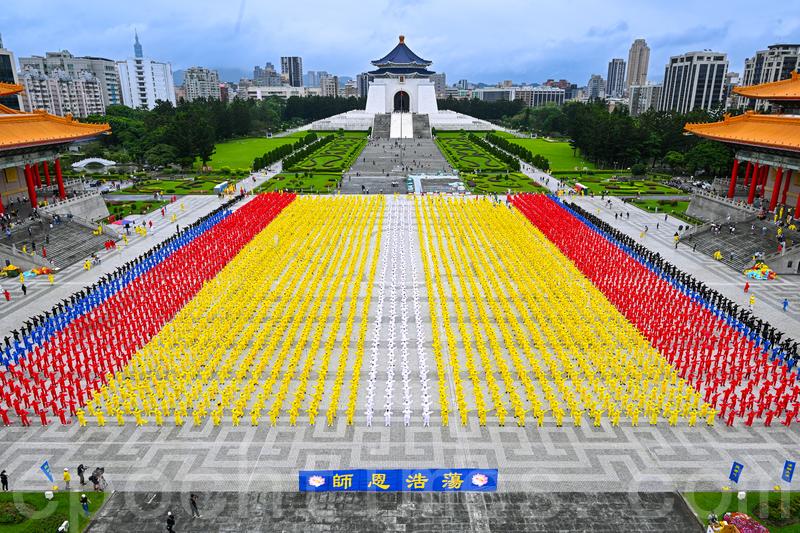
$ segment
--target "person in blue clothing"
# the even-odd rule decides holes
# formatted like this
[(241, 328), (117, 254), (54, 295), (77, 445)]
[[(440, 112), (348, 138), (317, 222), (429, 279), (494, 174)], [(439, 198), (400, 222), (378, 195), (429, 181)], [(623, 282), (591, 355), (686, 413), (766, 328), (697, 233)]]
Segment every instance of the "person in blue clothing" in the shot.
[(783, 301), (782, 306), (783, 304), (783, 311), (786, 312), (789, 304), (788, 298), (785, 298)]

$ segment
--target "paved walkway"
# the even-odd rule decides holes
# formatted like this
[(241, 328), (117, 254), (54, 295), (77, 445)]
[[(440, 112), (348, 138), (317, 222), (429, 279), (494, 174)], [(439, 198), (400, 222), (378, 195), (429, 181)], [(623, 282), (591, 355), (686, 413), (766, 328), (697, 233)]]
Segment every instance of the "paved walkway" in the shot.
[(675, 493), (508, 493), (504, 494), (474, 493), (256, 493), (207, 492), (197, 494), (201, 518), (192, 518), (187, 493), (115, 493), (96, 516), (87, 532), (102, 533), (163, 531), (167, 512), (172, 512), (176, 519), (176, 531), (198, 531), (363, 532), (501, 532), (505, 533), (570, 531), (575, 532), (702, 532), (701, 526), (683, 500)]
[[(60, 271), (55, 276), (55, 282), (51, 286), (46, 277), (36, 277), (25, 282), (29, 292), (23, 297), (17, 280), (3, 280), (2, 288), (8, 288), (12, 294), (11, 302), (1, 301), (0, 306), (0, 337), (7, 335), (13, 330), (22, 326), (29, 317), (50, 310), (55, 304), (94, 282), (103, 275), (110, 272), (173, 235), (176, 229), (176, 224), (185, 227), (217, 208), (224, 202), (215, 195), (180, 196), (177, 202), (167, 205), (166, 216), (162, 218), (159, 211), (144, 215), (132, 215), (127, 218), (137, 221), (153, 221), (153, 227), (144, 238), (131, 231), (127, 247), (120, 241), (116, 250), (99, 252), (100, 264), (87, 271), (83, 269), (83, 260)], [(254, 174), (255, 180), (248, 178), (241, 181), (239, 185), (249, 192), (277, 173), (277, 167), (267, 173)], [(171, 214), (177, 214), (176, 223), (171, 222)], [(180, 209), (180, 204), (184, 204), (184, 210)]]

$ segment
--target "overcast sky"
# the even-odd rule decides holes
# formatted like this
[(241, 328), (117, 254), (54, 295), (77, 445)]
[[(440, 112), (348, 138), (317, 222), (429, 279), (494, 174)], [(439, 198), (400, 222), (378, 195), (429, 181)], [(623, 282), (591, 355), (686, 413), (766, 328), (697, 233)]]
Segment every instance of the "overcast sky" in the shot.
[(432, 70), (446, 73), (449, 84), (463, 78), (491, 83), (506, 79), (538, 83), (550, 78), (565, 78), (584, 85), (593, 72), (606, 76), (609, 59), (626, 56), (634, 38), (645, 38), (651, 48), (650, 79), (661, 80), (668, 56), (708, 48), (729, 54), (730, 70), (742, 72), (744, 58), (777, 42), (800, 42), (800, 0), (776, 0), (760, 2), (737, 0), (423, 0), (157, 0), (81, 0), (77, 1), (4, 0), (0, 12), (0, 28), (5, 46), (21, 57), (65, 48), (76, 55), (92, 55), (121, 59), (132, 55), (133, 31), (137, 29), (147, 57), (171, 62), (175, 70), (190, 66), (231, 67), (252, 71), (253, 65), (272, 62), (279, 68), (280, 55), (301, 55), (305, 70), (326, 70), (332, 74), (353, 75), (370, 68), (369, 61), (380, 57), (396, 44), (398, 35), (403, 33), (410, 48), (433, 63)]

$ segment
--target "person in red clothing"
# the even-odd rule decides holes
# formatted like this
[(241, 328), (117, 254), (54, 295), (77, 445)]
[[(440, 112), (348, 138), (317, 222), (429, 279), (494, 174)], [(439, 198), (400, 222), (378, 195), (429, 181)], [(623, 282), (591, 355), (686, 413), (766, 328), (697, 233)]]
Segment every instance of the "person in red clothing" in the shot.
[(744, 292), (747, 293), (750, 287), (749, 282), (746, 282), (744, 288)]

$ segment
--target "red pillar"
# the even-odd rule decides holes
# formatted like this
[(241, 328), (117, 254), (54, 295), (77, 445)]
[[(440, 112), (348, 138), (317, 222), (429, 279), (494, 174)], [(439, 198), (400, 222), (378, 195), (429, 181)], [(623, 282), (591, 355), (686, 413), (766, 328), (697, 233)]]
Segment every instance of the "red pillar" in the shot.
[(728, 193), (727, 197), (730, 199), (734, 198), (737, 178), (739, 166), (739, 160), (734, 158), (734, 161), (731, 175)]
[(748, 187), (749, 183), (749, 179), (751, 175), (752, 166), (752, 162), (748, 161), (747, 163), (744, 180), (744, 187)]
[(4, 206), (2, 202), (2, 196), (0, 193), (0, 215), (3, 215), (5, 212)]
[(31, 167), (33, 171), (34, 182), (36, 186), (37, 187), (41, 187), (41, 184), (42, 185), (40, 176), (38, 162)]
[(788, 190), (789, 190), (793, 171), (792, 169), (789, 169), (786, 174), (784, 185), (780, 201), (781, 205), (786, 205)]
[(38, 203), (35, 189), (33, 172), (31, 166), (26, 163), (25, 167), (26, 185), (27, 183), (28, 192), (31, 205), (34, 208), (38, 207)]
[(781, 184), (783, 173), (783, 168), (779, 167), (776, 174), (774, 186), (772, 192), (771, 198), (769, 206), (769, 211), (773, 211), (777, 205), (778, 195), (780, 191)]
[(43, 167), (47, 186), (51, 186), (51, 181), (49, 169), (49, 162), (47, 161), (42, 162)]
[(61, 168), (60, 163), (60, 159), (55, 159), (54, 163), (55, 167), (57, 181), (60, 199), (63, 200), (66, 198), (65, 188), (64, 186)]
[(754, 163), (753, 168), (752, 177), (750, 181), (747, 202), (750, 205), (752, 205), (755, 197), (756, 183), (759, 173), (759, 168), (758, 163)]
[(796, 207), (794, 213), (793, 218), (798, 219), (800, 219), (800, 194), (798, 194)]

